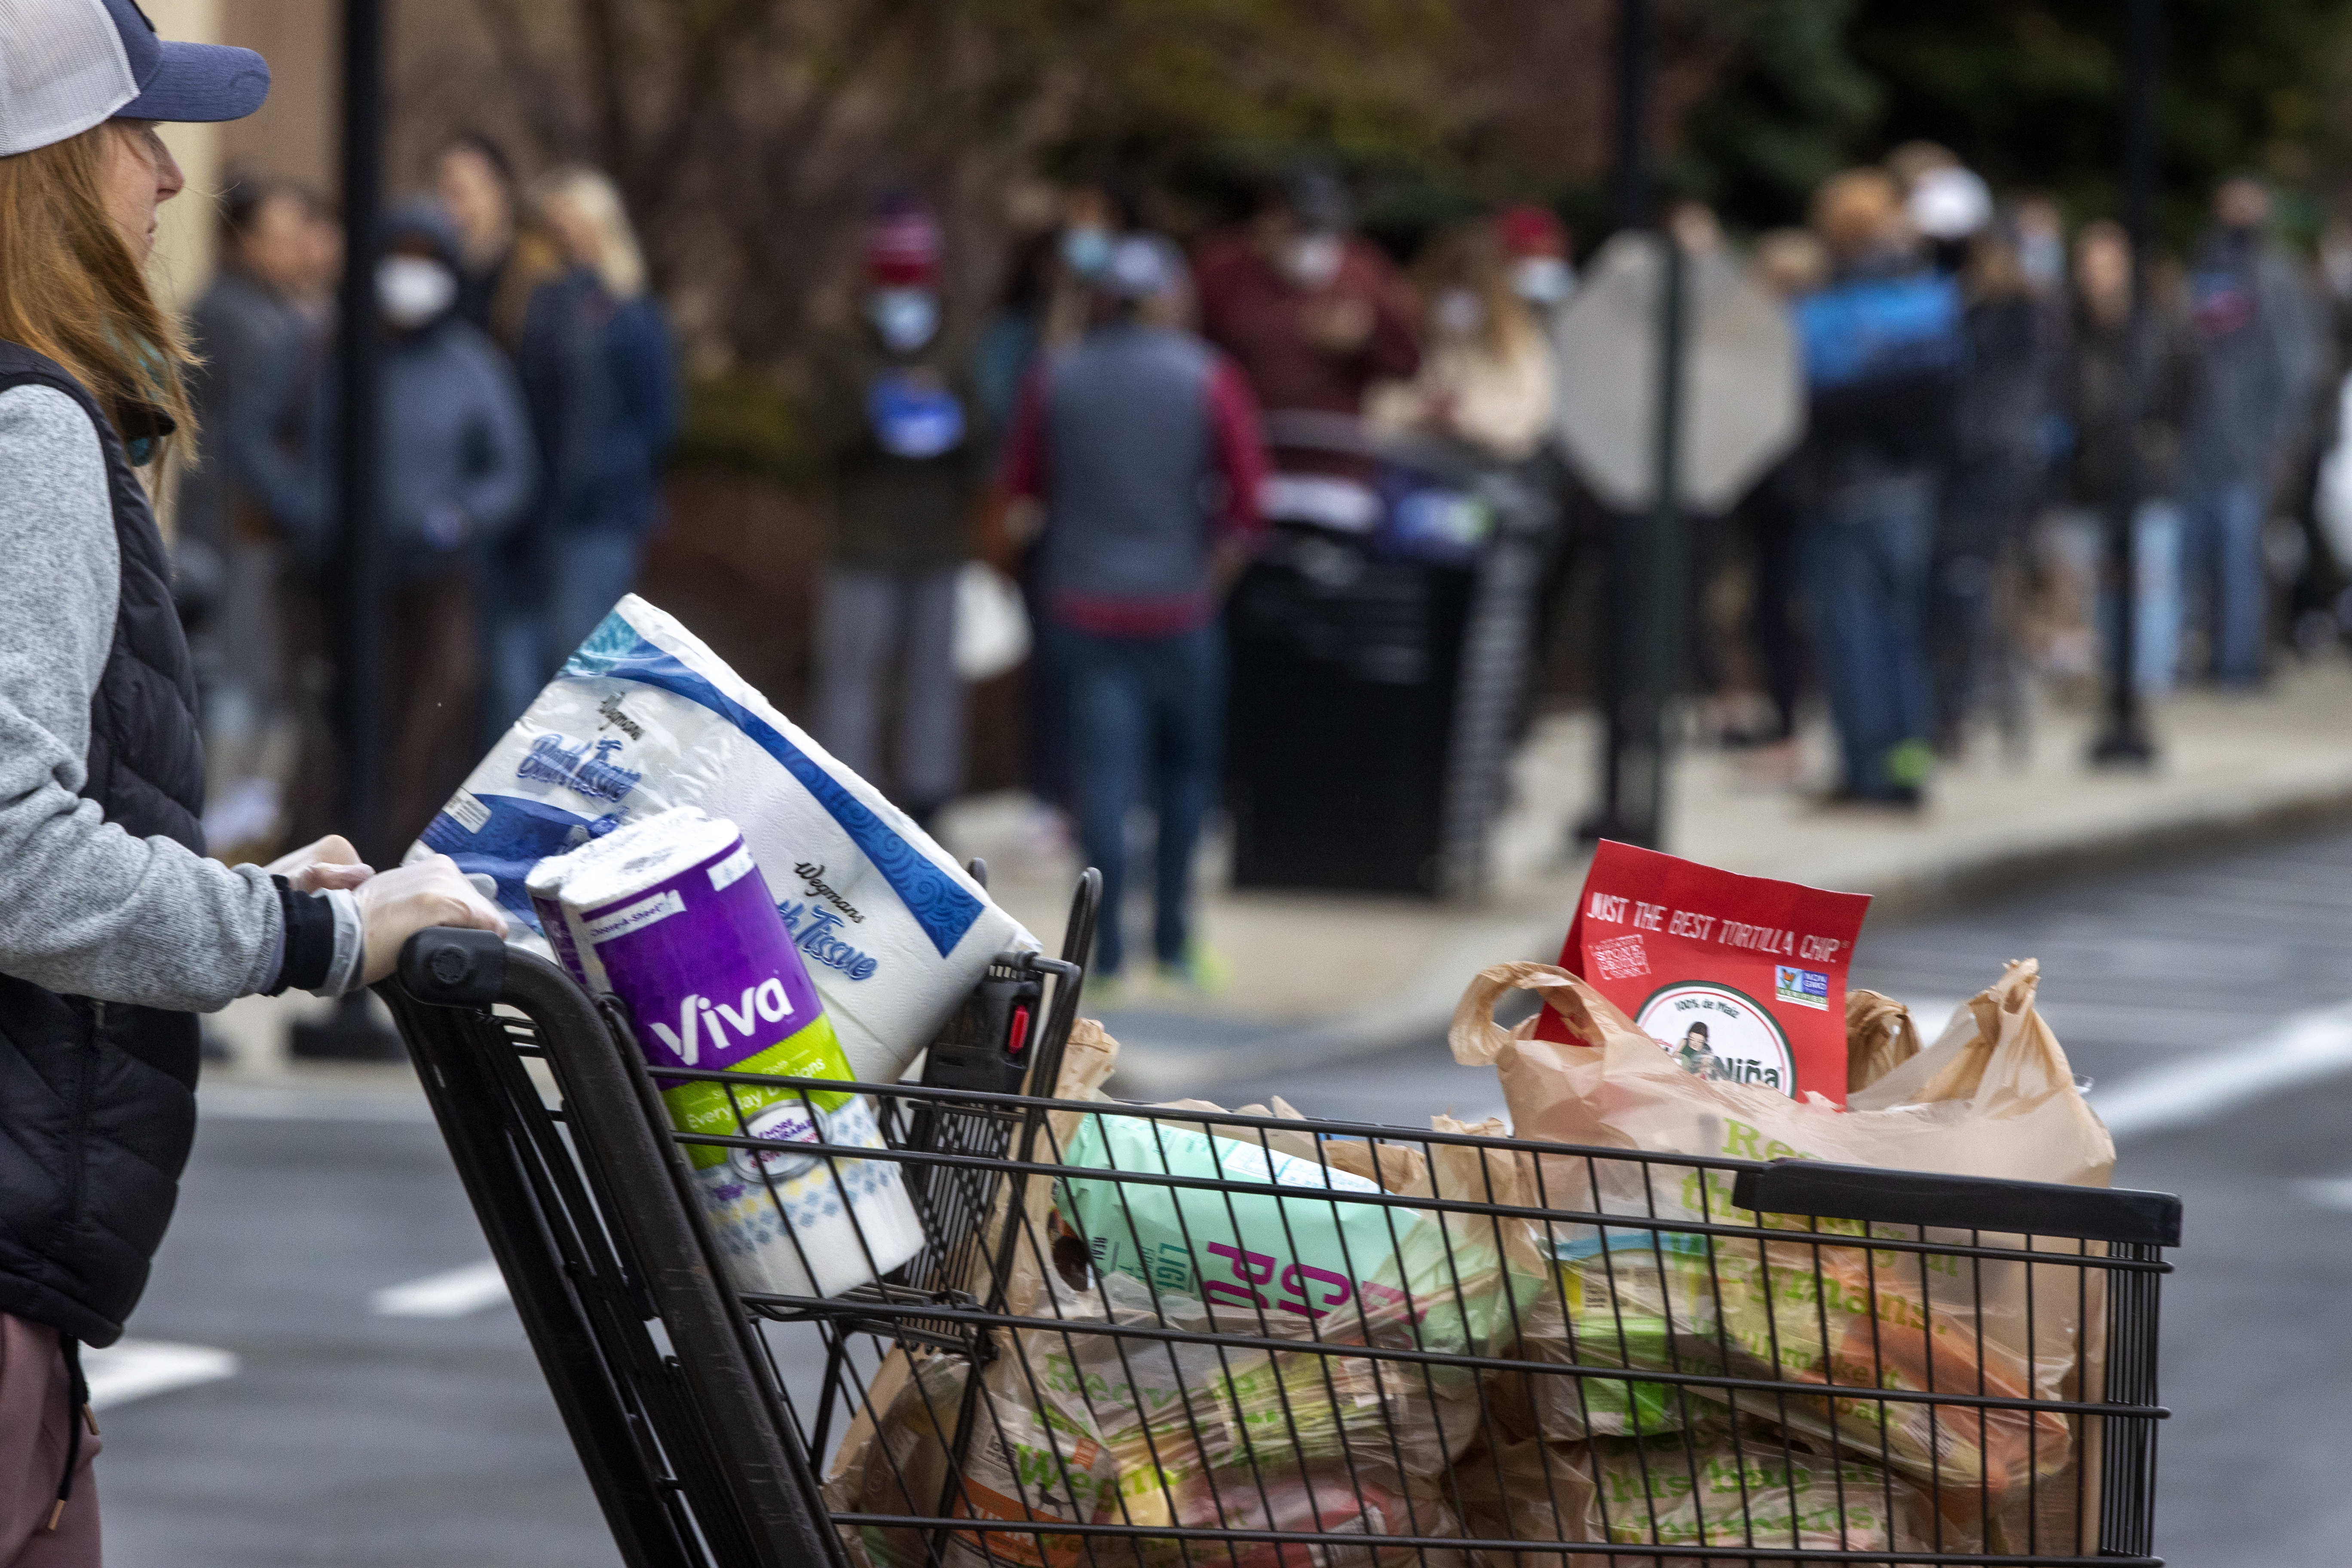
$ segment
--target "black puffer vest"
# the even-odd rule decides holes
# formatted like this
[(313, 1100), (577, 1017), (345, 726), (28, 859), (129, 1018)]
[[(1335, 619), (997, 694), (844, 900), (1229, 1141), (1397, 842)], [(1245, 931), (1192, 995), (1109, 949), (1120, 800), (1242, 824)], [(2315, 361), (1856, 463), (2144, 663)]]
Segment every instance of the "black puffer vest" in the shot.
[[(0, 974), (0, 1308), (97, 1346), (113, 1342), (140, 1295), (170, 1215), (194, 1131), (199, 1037), (194, 1016), (57, 994)], [(103, 448), (120, 565), (120, 595), (110, 650), (92, 701), (85, 795), (133, 837), (166, 836), (201, 853), (204, 769), (193, 671), (170, 589), (168, 557), (149, 505), (115, 429), (88, 393), (50, 359), (0, 341), (0, 392), (27, 384), (49, 385), (71, 396), (89, 414)]]

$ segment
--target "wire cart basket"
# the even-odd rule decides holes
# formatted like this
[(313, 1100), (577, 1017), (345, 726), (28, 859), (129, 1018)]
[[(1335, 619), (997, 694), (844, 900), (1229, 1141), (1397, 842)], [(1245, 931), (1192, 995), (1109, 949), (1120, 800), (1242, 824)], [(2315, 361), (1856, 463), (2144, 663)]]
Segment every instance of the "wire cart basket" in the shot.
[[(1872, 1563), (2153, 1564), (2158, 1286), (2179, 1233), (2179, 1201), (2162, 1194), (1897, 1173), (1796, 1161), (1704, 1160), (1480, 1135), (1110, 1102), (1087, 1087), (1104, 1038), (1076, 1015), (1099, 881), (1081, 880), (1063, 955), (1003, 954), (928, 1054), (921, 1081), (868, 1085), (710, 1072), (701, 1077), (797, 1094), (824, 1143), (674, 1131), (619, 1005), (483, 933), (436, 930), (414, 938), (384, 991), (624, 1560), (636, 1568), (730, 1565), (1326, 1568)], [(769, 1194), (803, 1285), (780, 1290), (707, 1223), (695, 1179), (718, 1153)], [(911, 1258), (861, 1221), (885, 1186), (904, 1194), (921, 1226)], [(850, 1097), (872, 1110), (880, 1146), (839, 1136), (824, 1117)], [(845, 1267), (863, 1282), (824, 1296), (804, 1282)], [(811, 1189), (839, 1200), (824, 1223), (801, 1219)]]

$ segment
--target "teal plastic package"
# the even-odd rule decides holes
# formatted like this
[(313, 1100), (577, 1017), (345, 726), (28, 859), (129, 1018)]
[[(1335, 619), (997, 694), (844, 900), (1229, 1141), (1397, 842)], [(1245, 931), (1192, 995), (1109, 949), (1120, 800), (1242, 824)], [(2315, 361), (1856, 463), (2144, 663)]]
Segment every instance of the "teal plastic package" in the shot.
[[(1144, 1280), (1161, 1294), (1195, 1298), (1218, 1316), (1238, 1314), (1276, 1334), (1476, 1351), (1516, 1333), (1517, 1310), (1540, 1285), (1541, 1267), (1492, 1215), (1434, 1211), (1383, 1200), (1379, 1184), (1325, 1163), (1202, 1131), (1200, 1122), (1090, 1114), (1064, 1150), (1056, 1207), (1087, 1244), (1096, 1269)], [(1442, 1161), (1469, 1169), (1423, 1175), (1405, 1195), (1486, 1199), (1475, 1150), (1433, 1145)], [(1295, 1195), (1086, 1178), (1082, 1169), (1192, 1177), (1299, 1190)]]

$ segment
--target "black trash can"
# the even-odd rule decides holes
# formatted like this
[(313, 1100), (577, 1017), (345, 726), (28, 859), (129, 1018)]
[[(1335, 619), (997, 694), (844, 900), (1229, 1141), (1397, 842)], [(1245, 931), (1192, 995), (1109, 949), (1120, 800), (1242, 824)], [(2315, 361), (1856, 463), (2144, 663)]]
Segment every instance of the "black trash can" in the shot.
[(1449, 734), (1472, 574), (1467, 570), (1373, 559), (1362, 545), (1286, 528), (1237, 585), (1227, 612), (1232, 661), (1227, 797), (1234, 834), (1234, 881), (1240, 887), (1437, 894), (1443, 886), (1439, 858)]
[[(1454, 447), (1369, 437), (1351, 421), (1277, 414), (1267, 422), (1277, 447), (1358, 456), (1386, 477), (1410, 472), (1468, 496), (1492, 522), (1487, 542), (1458, 562), (1411, 558), (1387, 521), (1355, 533), (1278, 521), (1268, 546), (1238, 584), (1226, 610), (1231, 669), (1225, 795), (1234, 828), (1233, 881), (1236, 887), (1457, 897), (1475, 892), (1486, 879), (1486, 832), (1500, 802), (1511, 729), (1525, 677), (1541, 542), (1551, 514), (1541, 492)], [(1380, 485), (1391, 502), (1406, 486)]]

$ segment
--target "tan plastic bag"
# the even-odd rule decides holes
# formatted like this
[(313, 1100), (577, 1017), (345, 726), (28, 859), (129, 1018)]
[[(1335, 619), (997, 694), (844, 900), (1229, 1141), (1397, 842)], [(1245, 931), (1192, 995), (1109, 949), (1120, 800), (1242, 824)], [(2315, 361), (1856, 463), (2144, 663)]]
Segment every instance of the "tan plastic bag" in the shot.
[(1848, 1097), (1878, 1081), (1897, 1066), (1917, 1055), (1921, 1049), (1915, 1023), (1905, 1006), (1893, 999), (1868, 990), (1850, 990), (1847, 996)]
[[(1799, 1155), (1863, 1165), (2105, 1186), (2115, 1161), (2112, 1140), (2076, 1089), (2064, 1053), (2032, 1006), (2038, 969), (2031, 960), (2011, 965), (2001, 980), (1972, 1001), (1936, 1044), (1860, 1089), (1843, 1112), (1826, 1102), (1800, 1102), (1767, 1089), (1694, 1078), (1617, 1008), (1565, 970), (1538, 963), (1498, 965), (1477, 975), (1456, 1009), (1449, 1041), (1457, 1062), (1497, 1066), (1517, 1136), (1706, 1157), (1767, 1159)], [(1507, 1034), (1492, 1021), (1493, 1005), (1509, 989), (1534, 989), (1584, 1044), (1562, 1046), (1531, 1038), (1531, 1022)]]
[[(1717, 1159), (1815, 1158), (1844, 1163), (2103, 1186), (2113, 1166), (2113, 1143), (2077, 1090), (2062, 1049), (2032, 1007), (2036, 969), (2015, 963), (1927, 1050), (1890, 1067), (1839, 1108), (1686, 1074), (1622, 1012), (1577, 978), (1548, 964), (1506, 964), (1481, 973), (1457, 1010), (1450, 1040), (1457, 1061), (1496, 1065), (1519, 1137)], [(1532, 1317), (1524, 1352), (1532, 1360), (1854, 1384), (2077, 1398), (2098, 1351), (2099, 1285), (2077, 1298), (2078, 1268), (1962, 1261), (1869, 1247), (1871, 1228), (1854, 1225), (1855, 1247), (1720, 1241), (1666, 1228), (1548, 1226), (1560, 1287)], [(1935, 1405), (1749, 1394), (1738, 1403), (1815, 1439), (1853, 1445), (1936, 1489), (1945, 1511), (2017, 1509), (2037, 1477), (2048, 1510), (2077, 1447), (2069, 1423), (2056, 1416)], [(1560, 1155), (1535, 1162), (1541, 1205), (1653, 1219), (1755, 1225), (1758, 1217), (1731, 1205), (1731, 1173)], [(1544, 1436), (1640, 1436), (1688, 1425), (1710, 1406), (1706, 1397), (1640, 1382), (1539, 1375), (1531, 1392)], [(1557, 1045), (1494, 1025), (1493, 1003), (1511, 988), (1534, 989), (1583, 1044)], [(1881, 1061), (1902, 1048), (1899, 1024)]]

